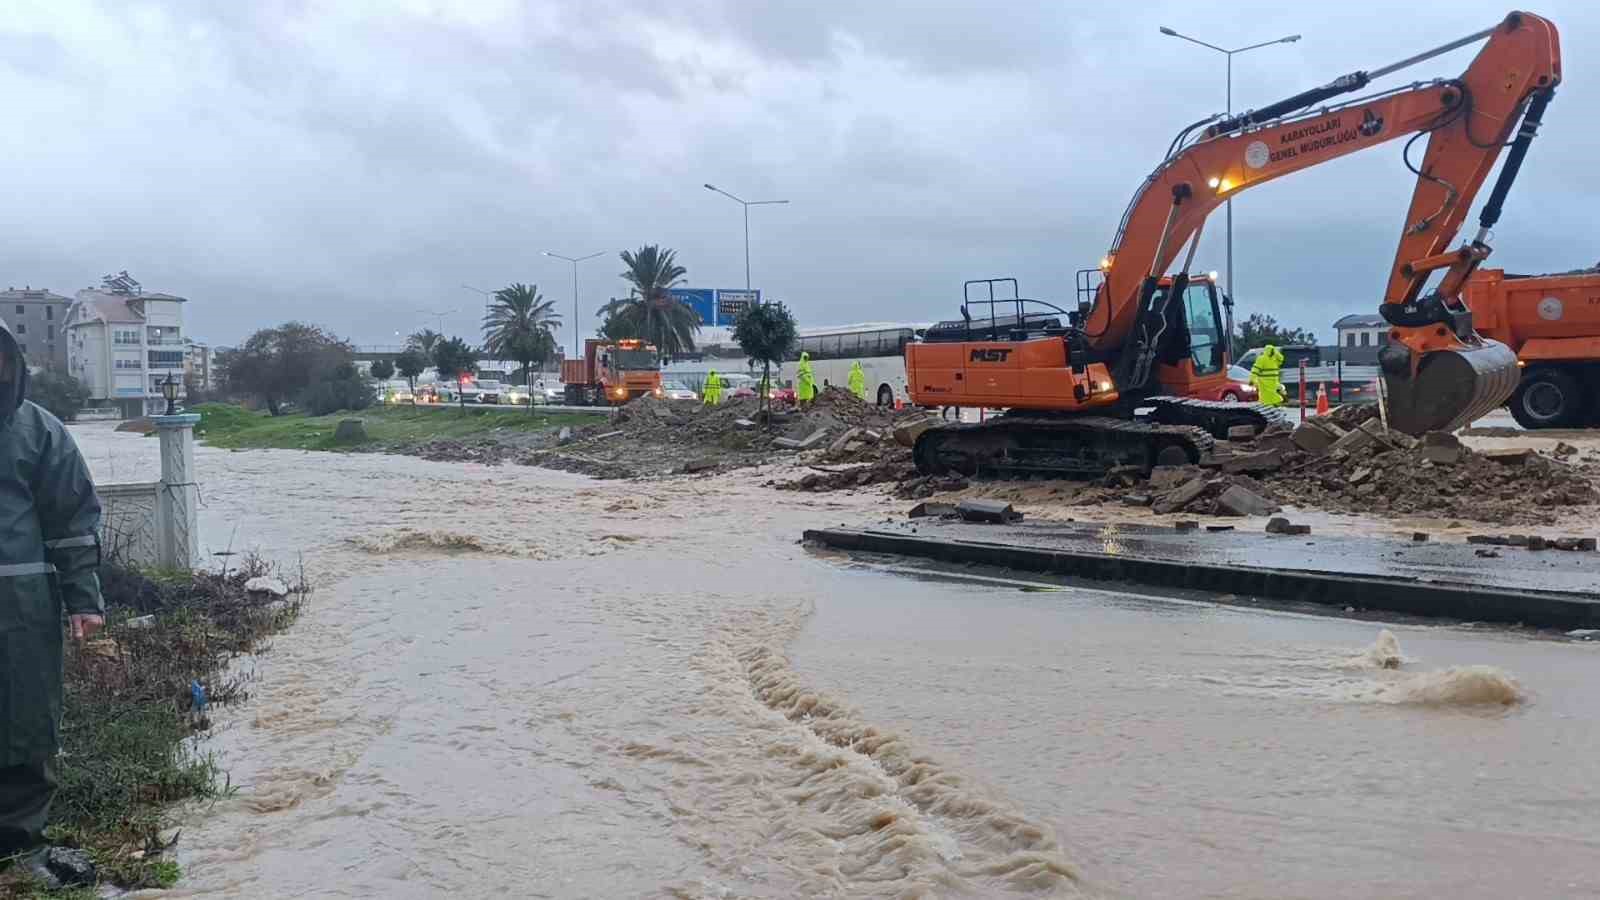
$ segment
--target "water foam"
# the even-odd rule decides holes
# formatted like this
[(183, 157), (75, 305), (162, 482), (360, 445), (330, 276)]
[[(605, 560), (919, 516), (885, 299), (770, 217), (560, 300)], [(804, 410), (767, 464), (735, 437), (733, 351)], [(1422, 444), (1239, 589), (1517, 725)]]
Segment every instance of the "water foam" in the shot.
[(1528, 700), (1525, 691), (1514, 677), (1500, 668), (1487, 665), (1458, 666), (1413, 675), (1398, 681), (1374, 684), (1357, 691), (1354, 699), (1398, 705), (1411, 705), (1435, 707), (1480, 706), (1515, 706)]

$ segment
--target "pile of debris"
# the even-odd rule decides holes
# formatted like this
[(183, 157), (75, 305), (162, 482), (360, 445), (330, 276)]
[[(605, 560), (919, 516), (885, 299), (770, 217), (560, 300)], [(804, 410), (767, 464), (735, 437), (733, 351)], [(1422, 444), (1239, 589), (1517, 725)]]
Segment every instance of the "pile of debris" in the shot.
[(1389, 515), (1421, 515), (1506, 523), (1546, 523), (1556, 519), (1552, 509), (1600, 502), (1594, 483), (1577, 467), (1526, 448), (1476, 452), (1452, 434), (1433, 431), (1420, 439), (1386, 428), (1373, 407), (1343, 407), (1332, 415), (1308, 419), (1293, 429), (1275, 429), (1244, 442), (1231, 443), (1196, 471), (1154, 470), (1148, 492), (1129, 499), (1146, 500), (1155, 512), (1209, 512), (1227, 514), (1267, 515), (1279, 503), (1343, 512)]
[(778, 455), (800, 451), (822, 451), (823, 461), (859, 463), (879, 460), (886, 443), (892, 443), (896, 420), (904, 414), (864, 402), (846, 390), (828, 386), (806, 407), (778, 406), (766, 412), (757, 397), (737, 397), (715, 406), (645, 396), (618, 409), (608, 421), (580, 429), (557, 446), (520, 455), (519, 462), (603, 477), (634, 477), (731, 469), (769, 462)]

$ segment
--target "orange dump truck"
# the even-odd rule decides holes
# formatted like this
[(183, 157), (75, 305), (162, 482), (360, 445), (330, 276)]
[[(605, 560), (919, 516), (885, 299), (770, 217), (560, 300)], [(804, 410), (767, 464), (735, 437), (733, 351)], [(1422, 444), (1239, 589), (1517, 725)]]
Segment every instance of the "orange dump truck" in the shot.
[(621, 405), (646, 394), (662, 395), (662, 386), (659, 358), (655, 347), (640, 340), (610, 341), (589, 338), (585, 343), (583, 358), (562, 361), (565, 402), (569, 405), (597, 406), (602, 405)]
[(1600, 267), (1566, 273), (1528, 276), (1510, 275), (1499, 269), (1479, 269), (1466, 283), (1463, 298), (1472, 311), (1474, 325), (1481, 335), (1502, 342), (1516, 354), (1521, 371), (1519, 384), (1508, 405), (1513, 416), (1525, 429), (1600, 426)]

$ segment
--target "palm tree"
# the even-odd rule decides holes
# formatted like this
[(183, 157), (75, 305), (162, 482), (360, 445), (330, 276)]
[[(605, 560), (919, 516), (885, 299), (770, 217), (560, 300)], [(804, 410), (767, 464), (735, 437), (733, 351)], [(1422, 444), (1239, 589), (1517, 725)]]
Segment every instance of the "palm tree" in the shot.
[(538, 292), (537, 286), (514, 283), (494, 293), (494, 302), (483, 319), (486, 352), (496, 359), (514, 359), (523, 366), (529, 392), (529, 408), (532, 413), (532, 364), (536, 361), (543, 363), (550, 355), (555, 344), (553, 330), (560, 327), (560, 315), (554, 309), (553, 301), (545, 301)]
[(675, 263), (675, 251), (647, 244), (636, 252), (624, 251), (619, 255), (627, 267), (620, 276), (632, 286), (630, 297), (612, 300), (598, 312), (605, 319), (618, 318), (615, 328), (629, 331), (655, 346), (659, 353), (670, 356), (695, 350), (694, 336), (701, 324), (695, 311), (671, 296), (670, 289), (681, 283), (687, 269)]
[(435, 347), (445, 336), (431, 329), (425, 329), (411, 334), (407, 339), (407, 346), (418, 349), (427, 357), (431, 358)]

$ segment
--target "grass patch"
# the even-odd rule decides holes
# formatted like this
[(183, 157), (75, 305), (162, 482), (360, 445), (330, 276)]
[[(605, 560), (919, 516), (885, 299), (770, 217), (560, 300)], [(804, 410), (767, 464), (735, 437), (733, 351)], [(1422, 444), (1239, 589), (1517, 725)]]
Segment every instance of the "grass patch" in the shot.
[(229, 449), (296, 449), (329, 450), (349, 449), (352, 445), (335, 441), (334, 434), (339, 421), (350, 417), (363, 420), (370, 440), (362, 446), (401, 446), (437, 439), (457, 439), (511, 432), (537, 432), (595, 424), (600, 419), (593, 415), (520, 409), (446, 409), (393, 406), (374, 407), (355, 413), (343, 412), (317, 418), (293, 413), (275, 417), (229, 404), (210, 403), (192, 408), (202, 416), (195, 435), (212, 446)]
[[(249, 678), (225, 671), (227, 663), (239, 654), (266, 651), (268, 638), (296, 620), (306, 590), (301, 584), (282, 600), (244, 591), (249, 578), (271, 574), (258, 559), (226, 573), (142, 573), (112, 563), (102, 567), (108, 629), (84, 645), (67, 642), (62, 747), (57, 773), (60, 782), (46, 834), (53, 844), (86, 848), (95, 859), (102, 882), (129, 889), (172, 887), (181, 874), (162, 835), (174, 802), (219, 797), (228, 789), (215, 759), (198, 746), (210, 724), (205, 709), (195, 709), (192, 684), (202, 685), (207, 705), (238, 703), (248, 698)], [(81, 890), (21, 895), (56, 899), (95, 895)], [(141, 615), (153, 616), (147, 624), (130, 622)]]

